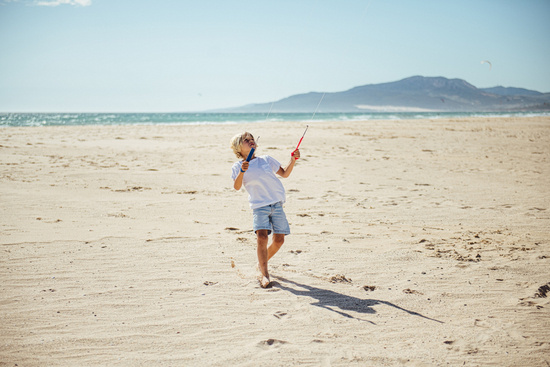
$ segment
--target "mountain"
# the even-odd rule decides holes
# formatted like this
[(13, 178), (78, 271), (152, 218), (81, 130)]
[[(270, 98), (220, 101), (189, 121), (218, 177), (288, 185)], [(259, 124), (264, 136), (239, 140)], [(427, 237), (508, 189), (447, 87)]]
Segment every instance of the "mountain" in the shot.
[(537, 91), (529, 90), (521, 88), (508, 87), (496, 86), (498, 87), (486, 88), (480, 89), (482, 90), (489, 93), (508, 96), (512, 95), (535, 96), (539, 96), (543, 94), (543, 93)]
[(260, 104), (250, 104), (245, 106), (222, 110), (218, 112), (296, 112), (310, 113), (315, 111), (318, 105), (317, 112), (365, 112), (448, 111), (465, 112), (502, 111), (550, 109), (550, 95), (519, 88), (509, 88), (499, 87), (480, 89), (461, 79), (449, 79), (442, 77), (432, 77), (415, 76), (393, 82), (360, 86), (342, 92), (324, 93), (316, 92), (294, 95), (277, 101)]

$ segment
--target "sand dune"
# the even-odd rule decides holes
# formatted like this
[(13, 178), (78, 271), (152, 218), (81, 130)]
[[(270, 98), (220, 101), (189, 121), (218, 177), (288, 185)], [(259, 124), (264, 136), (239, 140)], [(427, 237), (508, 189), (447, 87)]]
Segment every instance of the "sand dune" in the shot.
[(0, 138), (1, 216), (0, 366), (187, 366), (191, 365), (236, 366), (409, 366), (547, 366), (550, 360), (550, 121), (549, 117), (448, 120), (381, 121), (312, 123), (301, 146), (302, 158), (285, 184), (287, 195), (286, 211), (293, 231), (270, 265), (274, 287), (261, 290), (256, 279), (255, 239), (245, 192), (233, 191), (229, 172), (234, 159), (228, 143), (233, 134), (246, 130), (261, 136), (258, 154), (269, 154), (284, 163), (303, 132), (303, 125), (286, 123), (208, 126), (140, 126), (5, 128)]

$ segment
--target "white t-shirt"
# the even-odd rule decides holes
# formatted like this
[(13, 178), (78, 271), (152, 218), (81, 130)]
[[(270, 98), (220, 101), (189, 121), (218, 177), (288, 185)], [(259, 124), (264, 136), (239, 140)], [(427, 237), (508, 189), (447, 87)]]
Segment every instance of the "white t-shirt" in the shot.
[[(249, 161), (249, 169), (244, 173), (243, 180), (243, 184), (249, 195), (248, 199), (251, 208), (254, 209), (279, 202), (286, 202), (286, 197), (284, 187), (279, 179), (275, 174), (281, 166), (279, 162), (273, 158), (267, 155), (263, 155)], [(240, 172), (242, 164), (241, 161), (235, 163), (232, 168), (232, 179), (235, 180)]]

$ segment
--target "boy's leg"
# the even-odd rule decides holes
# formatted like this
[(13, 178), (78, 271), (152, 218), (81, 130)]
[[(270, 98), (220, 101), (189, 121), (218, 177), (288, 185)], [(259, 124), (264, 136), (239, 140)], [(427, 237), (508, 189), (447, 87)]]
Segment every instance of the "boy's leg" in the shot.
[(268, 242), (268, 237), (271, 226), (269, 219), (269, 215), (271, 211), (271, 206), (265, 206), (253, 210), (254, 225), (253, 226), (257, 236), (257, 248), (258, 266), (262, 276), (260, 280), (260, 285), (264, 288), (268, 287), (270, 283), (269, 274), (267, 265), (268, 261), (268, 252), (267, 248)]
[(268, 260), (272, 258), (279, 250), (283, 244), (285, 239), (285, 234), (274, 233), (273, 236), (272, 244), (267, 248), (268, 254), (267, 258)]
[(256, 235), (257, 233), (257, 253), (259, 265), (260, 270), (263, 276), (269, 279), (268, 266), (267, 268), (268, 258), (268, 247), (267, 249), (268, 241), (268, 230), (257, 230)]
[(274, 209), (271, 218), (273, 229), (273, 240), (271, 244), (268, 249), (268, 260), (277, 253), (283, 244), (285, 239), (285, 235), (290, 233), (290, 229), (289, 224), (284, 211), (282, 203), (274, 203)]

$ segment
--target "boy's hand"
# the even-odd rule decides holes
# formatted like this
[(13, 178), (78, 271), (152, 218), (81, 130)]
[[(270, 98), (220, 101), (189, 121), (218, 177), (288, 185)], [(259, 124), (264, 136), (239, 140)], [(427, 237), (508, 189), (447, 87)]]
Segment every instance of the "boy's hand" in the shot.
[(296, 149), (292, 154), (292, 155), (296, 161), (297, 160), (300, 158), (300, 153), (299, 149)]
[(249, 166), (249, 162), (245, 161), (242, 163), (241, 170), (244, 172), (248, 170)]

